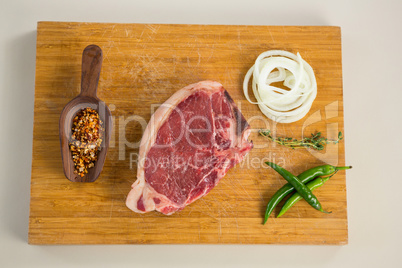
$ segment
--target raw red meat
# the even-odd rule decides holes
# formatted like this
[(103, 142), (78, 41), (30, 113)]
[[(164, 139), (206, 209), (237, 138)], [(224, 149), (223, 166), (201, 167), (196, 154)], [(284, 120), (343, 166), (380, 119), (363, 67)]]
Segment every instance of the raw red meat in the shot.
[(127, 207), (136, 212), (141, 213), (156, 210), (164, 214), (169, 215), (183, 208), (209, 192), (227, 172), (231, 168), (242, 160), (252, 148), (253, 144), (247, 140), (250, 133), (250, 127), (228, 93), (219, 82), (203, 81), (188, 86), (178, 91), (167, 100), (153, 115), (143, 135), (140, 146), (137, 177), (127, 198), (126, 203)]

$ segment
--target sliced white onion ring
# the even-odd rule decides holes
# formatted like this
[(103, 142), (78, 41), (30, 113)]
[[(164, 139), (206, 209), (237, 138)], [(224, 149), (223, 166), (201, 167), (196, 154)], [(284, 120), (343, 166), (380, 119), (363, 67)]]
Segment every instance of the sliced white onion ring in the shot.
[[(300, 120), (308, 113), (317, 94), (317, 84), (313, 69), (306, 61), (302, 59), (299, 53), (295, 54), (286, 51), (278, 50), (265, 51), (257, 57), (254, 65), (248, 71), (244, 79), (243, 86), (244, 95), (249, 102), (258, 105), (263, 114), (272, 120), (282, 123), (291, 123)], [(254, 102), (250, 99), (248, 85), (252, 76), (252, 90), (257, 102)], [(272, 83), (283, 81), (284, 86), (290, 89), (288, 90), (279, 87), (271, 86)]]

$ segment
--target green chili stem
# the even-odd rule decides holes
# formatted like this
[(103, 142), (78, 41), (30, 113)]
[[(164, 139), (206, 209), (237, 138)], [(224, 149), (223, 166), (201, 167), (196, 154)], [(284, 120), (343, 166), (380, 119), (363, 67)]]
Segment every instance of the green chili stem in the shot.
[(336, 167), (336, 170), (345, 170), (350, 169), (353, 167), (351, 166), (345, 166), (343, 167)]

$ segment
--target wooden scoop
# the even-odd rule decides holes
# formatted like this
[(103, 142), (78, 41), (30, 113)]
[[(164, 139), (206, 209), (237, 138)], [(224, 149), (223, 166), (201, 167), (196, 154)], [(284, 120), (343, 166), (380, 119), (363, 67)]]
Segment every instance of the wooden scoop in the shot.
[[(99, 177), (105, 161), (106, 155), (108, 149), (112, 124), (111, 114), (106, 104), (97, 97), (97, 90), (100, 74), (103, 56), (102, 55), (102, 51), (97, 45), (89, 45), (83, 50), (82, 64), (81, 93), (67, 104), (62, 111), (59, 122), (59, 133), (63, 167), (65, 175), (70, 181), (77, 182), (93, 182)], [(98, 154), (98, 160), (94, 163), (94, 167), (88, 169), (88, 173), (82, 177), (79, 175), (74, 173), (74, 165), (71, 152), (69, 146), (69, 142), (71, 139), (72, 129), (72, 122), (77, 113), (86, 108), (91, 108), (97, 111), (105, 129), (101, 146), (101, 150)]]

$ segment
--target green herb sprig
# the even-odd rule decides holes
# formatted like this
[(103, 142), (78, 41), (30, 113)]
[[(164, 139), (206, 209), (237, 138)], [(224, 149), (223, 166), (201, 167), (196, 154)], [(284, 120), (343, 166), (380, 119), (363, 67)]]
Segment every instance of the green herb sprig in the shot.
[(310, 137), (303, 138), (302, 140), (298, 140), (290, 137), (280, 138), (282, 137), (273, 137), (270, 130), (260, 130), (259, 133), (261, 135), (276, 143), (293, 149), (300, 148), (311, 148), (317, 150), (323, 150), (326, 144), (335, 144), (339, 143), (339, 141), (343, 139), (342, 131), (338, 133), (338, 140), (329, 140), (321, 136), (321, 132), (312, 133)]

